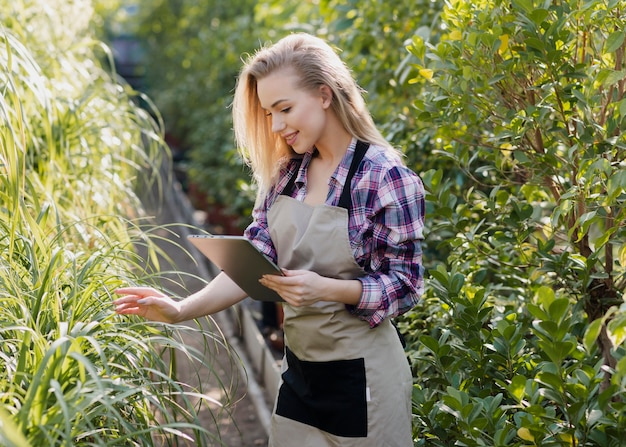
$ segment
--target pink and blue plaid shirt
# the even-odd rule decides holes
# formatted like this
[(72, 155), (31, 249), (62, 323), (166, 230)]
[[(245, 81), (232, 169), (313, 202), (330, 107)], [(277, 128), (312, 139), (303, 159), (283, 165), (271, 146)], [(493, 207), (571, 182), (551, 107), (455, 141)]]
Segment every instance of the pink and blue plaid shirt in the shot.
[[(421, 242), (423, 238), (425, 207), (425, 195), (422, 182), (416, 174), (402, 164), (398, 158), (380, 146), (370, 145), (361, 164), (353, 178), (351, 195), (352, 205), (349, 215), (349, 238), (356, 262), (363, 268), (367, 275), (356, 279), (362, 282), (362, 296), (357, 306), (346, 306), (349, 312), (376, 327), (386, 318), (403, 314), (415, 306), (423, 292), (424, 285)], [(244, 233), (261, 251), (276, 262), (277, 255), (268, 231), (267, 212), (288, 182), (297, 164), (297, 160), (291, 160), (281, 173), (280, 180), (267, 193), (264, 200), (253, 210), (253, 220)], [(355, 150), (356, 140), (353, 139), (343, 159), (330, 180), (329, 194), (325, 203), (330, 206), (337, 206)], [(293, 198), (303, 201), (306, 193), (307, 169), (313, 155), (311, 150), (305, 154), (296, 177)]]

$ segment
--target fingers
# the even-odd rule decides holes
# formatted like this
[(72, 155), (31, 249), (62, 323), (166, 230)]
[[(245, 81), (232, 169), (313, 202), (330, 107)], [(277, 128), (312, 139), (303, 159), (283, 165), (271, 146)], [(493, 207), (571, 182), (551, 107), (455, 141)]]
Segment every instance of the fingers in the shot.
[(113, 300), (113, 304), (115, 307), (115, 313), (126, 315), (131, 314), (145, 316), (148, 307), (155, 303), (155, 300), (167, 296), (153, 288), (147, 287), (123, 287), (115, 290), (115, 294), (122, 295), (120, 298)]
[(124, 297), (116, 299), (113, 302), (115, 306), (134, 304), (140, 304), (149, 305), (153, 298), (140, 295), (125, 295)]
[(153, 288), (149, 287), (122, 287), (115, 290), (115, 293), (121, 295), (149, 296), (165, 296), (164, 294)]
[(286, 276), (268, 275), (264, 275), (260, 280), (261, 284), (275, 291), (287, 302), (295, 307), (299, 307), (312, 304), (319, 300), (315, 291), (310, 284), (315, 281), (311, 272), (304, 270), (290, 270), (282, 269)]
[(115, 290), (115, 293), (123, 296), (113, 301), (115, 305), (130, 303), (148, 304), (148, 299), (156, 297), (164, 297), (167, 296), (157, 290), (149, 287), (123, 287)]
[(114, 302), (115, 308), (115, 313), (123, 315), (141, 315), (145, 314), (145, 307), (141, 306), (136, 302)]
[(264, 286), (269, 288), (277, 292), (278, 292), (277, 288), (283, 283), (276, 281), (271, 277), (274, 276), (278, 276), (276, 275), (264, 275), (259, 279), (259, 283), (260, 283)]
[(306, 285), (307, 279), (307, 275), (310, 275), (310, 272), (303, 270), (289, 270), (283, 269), (284, 276), (269, 274), (263, 275), (259, 282), (265, 286), (277, 291), (281, 288), (290, 287), (302, 287)]
[(113, 300), (114, 310), (117, 314), (128, 315), (137, 315), (150, 320), (169, 323), (175, 322), (177, 317), (180, 312), (180, 308), (171, 300), (169, 296), (160, 291), (150, 287), (123, 287), (115, 290), (115, 293), (122, 295), (120, 298)]
[(310, 272), (307, 270), (293, 270), (283, 269), (285, 268), (281, 269), (285, 277), (286, 276), (293, 277), (295, 276), (304, 275)]

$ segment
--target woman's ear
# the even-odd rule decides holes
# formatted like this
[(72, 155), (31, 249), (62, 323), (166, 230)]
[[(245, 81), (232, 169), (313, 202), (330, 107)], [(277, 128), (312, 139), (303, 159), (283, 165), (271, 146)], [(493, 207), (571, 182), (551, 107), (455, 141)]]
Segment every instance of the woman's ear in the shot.
[(323, 108), (327, 108), (331, 105), (333, 97), (333, 93), (331, 89), (328, 85), (321, 85), (319, 88), (320, 96), (322, 100), (322, 104)]

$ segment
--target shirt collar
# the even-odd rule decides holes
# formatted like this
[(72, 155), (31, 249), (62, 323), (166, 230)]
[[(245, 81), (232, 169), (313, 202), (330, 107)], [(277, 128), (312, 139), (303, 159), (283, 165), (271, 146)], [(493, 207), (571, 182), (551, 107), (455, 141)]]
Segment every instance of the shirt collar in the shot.
[[(342, 185), (346, 180), (350, 165), (353, 158), (357, 142), (356, 138), (352, 138), (344, 156), (335, 172), (334, 172), (330, 178)], [(310, 163), (318, 150), (314, 147), (304, 154), (295, 182), (300, 187), (306, 183), (306, 174)]]
[(354, 157), (357, 140), (353, 137), (350, 143), (343, 158), (339, 164), (338, 167), (331, 177), (337, 184), (342, 185), (345, 183), (349, 170), (352, 160)]

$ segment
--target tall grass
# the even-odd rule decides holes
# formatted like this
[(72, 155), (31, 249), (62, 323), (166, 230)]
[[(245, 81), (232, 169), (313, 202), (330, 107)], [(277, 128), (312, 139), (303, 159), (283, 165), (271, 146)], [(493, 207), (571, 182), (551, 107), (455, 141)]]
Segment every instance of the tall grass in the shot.
[[(146, 269), (144, 258), (135, 252), (139, 244), (149, 259), (157, 259), (158, 248), (140, 223), (142, 206), (135, 192), (138, 180), (146, 186), (159, 185), (159, 169), (167, 152), (162, 140), (161, 127), (150, 114), (136, 106), (131, 92), (98, 62), (108, 52), (89, 32), (90, 2), (69, 2), (61, 0), (0, 0), (0, 277), (0, 446), (153, 445), (156, 433), (171, 433), (168, 443), (175, 445), (177, 439), (192, 436), (200, 446), (218, 437), (200, 426), (197, 402), (209, 399), (199, 391), (178, 382), (171, 352), (177, 351), (210, 368), (208, 353), (185, 346), (172, 332), (199, 329), (173, 328), (116, 316), (112, 311), (110, 291), (123, 284), (144, 282), (159, 275)], [(206, 349), (221, 340), (204, 333)]]

